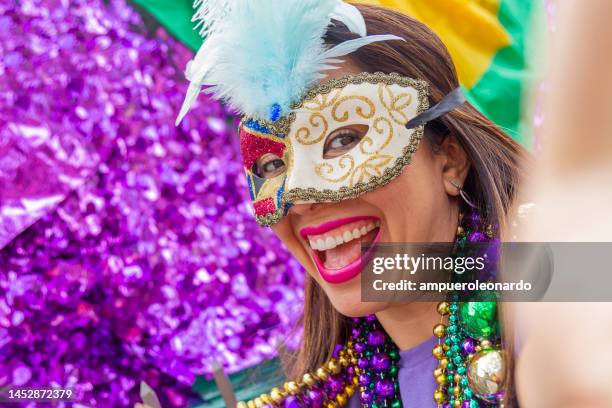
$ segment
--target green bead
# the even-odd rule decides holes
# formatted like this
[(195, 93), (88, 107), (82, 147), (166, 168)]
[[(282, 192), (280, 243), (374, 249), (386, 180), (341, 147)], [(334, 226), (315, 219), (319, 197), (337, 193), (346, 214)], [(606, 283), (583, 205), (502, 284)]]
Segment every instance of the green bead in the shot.
[(388, 354), (390, 358), (395, 359), (399, 358), (399, 354), (397, 350), (393, 349), (395, 350), (391, 350)]
[(463, 387), (467, 387), (468, 385), (468, 379), (466, 377), (462, 377), (460, 381), (460, 385)]
[(447, 328), (448, 333), (453, 334), (457, 333), (458, 329), (459, 328), (455, 325), (449, 325)]
[(458, 305), (456, 303), (452, 303), (449, 307), (449, 310), (452, 312), (456, 312), (458, 309)]
[(462, 366), (458, 368), (457, 371), (460, 375), (464, 375), (466, 372), (467, 371), (465, 366)]
[(446, 369), (450, 371), (454, 370), (455, 366), (452, 362), (449, 362), (446, 368), (448, 368)]
[(464, 389), (463, 394), (466, 399), (468, 399), (472, 398), (473, 394), (473, 392), (469, 389)]
[(395, 377), (397, 375), (398, 371), (398, 367), (396, 366), (392, 366), (390, 369), (390, 374)]
[(401, 401), (395, 400), (397, 401), (392, 402), (391, 407), (392, 408), (402, 408), (402, 404)]
[(451, 375), (447, 375), (447, 380), (448, 384), (449, 384), (453, 383), (454, 379), (454, 377), (451, 373)]
[(447, 337), (444, 341), (444, 343), (448, 346), (450, 346), (452, 343), (453, 345), (453, 343), (450, 337)]
[(463, 359), (461, 356), (455, 356), (453, 360), (453, 361), (455, 364), (460, 365), (462, 363)]
[(450, 350), (454, 353), (456, 354), (462, 349), (457, 345), (453, 345), (455, 346), (452, 346)]
[(379, 408), (381, 407), (377, 404), (379, 403), (373, 402), (371, 406), (371, 408)]
[(476, 338), (476, 339), (487, 338), (494, 334), (496, 330), (496, 326), (497, 306), (495, 302), (466, 302), (461, 305), (459, 312), (460, 317), (463, 330), (470, 336)]
[(456, 315), (453, 315), (449, 316), (449, 322), (452, 323), (456, 323), (457, 320), (457, 316)]

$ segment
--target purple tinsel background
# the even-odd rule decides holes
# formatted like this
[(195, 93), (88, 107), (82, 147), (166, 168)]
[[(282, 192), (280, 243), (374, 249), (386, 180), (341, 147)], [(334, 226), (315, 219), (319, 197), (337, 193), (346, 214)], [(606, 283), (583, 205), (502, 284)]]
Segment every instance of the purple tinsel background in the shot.
[(276, 340), (287, 337), (301, 311), (303, 272), (268, 230), (258, 227), (253, 220), (234, 131), (235, 119), (217, 102), (203, 98), (178, 129), (173, 124), (186, 88), (183, 70), (192, 53), (160, 29), (154, 36), (148, 35), (140, 16), (123, 0), (10, 0), (0, 3), (0, 387), (73, 386), (79, 403), (70, 406), (129, 406), (138, 400), (138, 384), (143, 379), (157, 391), (164, 406), (186, 406), (195, 375), (209, 373), (214, 359), (231, 372), (250, 366), (274, 355)]

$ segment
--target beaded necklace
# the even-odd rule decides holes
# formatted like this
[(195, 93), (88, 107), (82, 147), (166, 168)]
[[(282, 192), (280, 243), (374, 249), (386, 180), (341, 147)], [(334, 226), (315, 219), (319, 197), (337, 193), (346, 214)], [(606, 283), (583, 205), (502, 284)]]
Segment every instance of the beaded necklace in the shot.
[[(263, 394), (251, 401), (238, 403), (238, 408), (299, 408), (303, 407), (326, 408), (335, 408), (344, 406), (355, 392), (359, 392), (360, 405), (364, 408), (402, 408), (398, 379), (399, 350), (374, 315), (352, 319), (352, 328), (348, 341), (335, 347), (332, 357), (323, 365), (313, 372), (304, 374), (300, 380), (286, 382), (282, 389), (274, 387), (269, 394)], [(460, 302), (457, 294), (451, 293), (448, 301), (440, 302), (437, 307), (442, 321), (433, 327), (433, 335), (439, 339), (431, 352), (439, 362), (433, 373), (437, 386), (432, 399), (439, 408), (479, 408), (502, 407), (506, 355), (501, 349), (497, 318), (497, 306), (496, 301)], [(475, 212), (466, 217), (461, 216), (454, 253), (458, 256), (463, 254), (468, 243), (488, 242), (494, 240), (494, 230), (490, 225), (482, 229), (481, 217)]]

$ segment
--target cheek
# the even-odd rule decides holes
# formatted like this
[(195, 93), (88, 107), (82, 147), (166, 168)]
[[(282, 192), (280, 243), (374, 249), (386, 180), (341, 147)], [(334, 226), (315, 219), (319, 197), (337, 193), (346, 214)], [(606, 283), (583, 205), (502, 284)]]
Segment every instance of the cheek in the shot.
[(448, 201), (442, 181), (442, 171), (438, 167), (435, 159), (428, 149), (422, 146), (413, 157), (412, 161), (399, 176), (386, 186), (378, 189), (364, 196), (364, 200), (377, 207), (383, 215), (388, 233), (387, 239), (393, 242), (426, 241), (431, 237), (431, 229), (435, 222), (436, 217), (444, 211)]

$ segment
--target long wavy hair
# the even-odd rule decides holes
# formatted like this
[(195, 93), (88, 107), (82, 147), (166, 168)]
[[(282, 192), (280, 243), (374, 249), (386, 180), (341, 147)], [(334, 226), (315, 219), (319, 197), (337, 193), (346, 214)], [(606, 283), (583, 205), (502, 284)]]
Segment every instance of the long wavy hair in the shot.
[[(522, 147), (469, 103), (467, 103), (426, 126), (426, 138), (434, 148), (450, 135), (456, 137), (469, 157), (471, 166), (464, 188), (480, 210), (487, 223), (503, 226), (523, 174), (527, 155)], [(394, 41), (371, 44), (351, 54), (351, 60), (367, 72), (397, 73), (410, 78), (426, 80), (430, 85), (430, 106), (440, 101), (442, 97), (459, 86), (456, 70), (447, 49), (438, 37), (427, 26), (408, 16), (382, 7), (367, 5), (357, 5), (365, 19), (369, 35), (382, 34), (392, 34), (402, 37), (406, 41)], [(294, 376), (300, 376), (321, 366), (332, 355), (334, 346), (347, 340), (350, 328), (350, 320), (337, 312), (320, 286), (312, 278), (306, 277), (305, 302), (303, 317), (303, 342), (291, 371)], [(356, 37), (342, 24), (337, 22), (328, 29), (325, 40), (331, 46)], [(506, 349), (512, 346), (504, 341)]]

